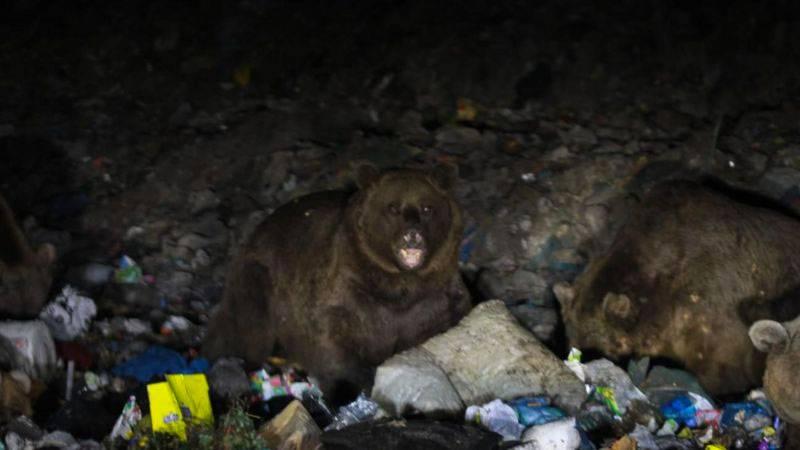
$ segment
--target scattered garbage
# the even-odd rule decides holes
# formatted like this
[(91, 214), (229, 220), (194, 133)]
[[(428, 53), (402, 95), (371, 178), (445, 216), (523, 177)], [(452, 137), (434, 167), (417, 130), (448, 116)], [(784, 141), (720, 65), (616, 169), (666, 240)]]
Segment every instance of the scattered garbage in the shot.
[(104, 388), (110, 384), (110, 379), (106, 373), (97, 374), (87, 370), (84, 374), (84, 386), (90, 391), (94, 392)]
[(134, 432), (134, 428), (142, 418), (142, 414), (141, 410), (136, 402), (136, 396), (131, 396), (125, 405), (110, 435), (111, 439), (122, 439), (126, 441), (130, 440), (133, 436)]
[(569, 369), (573, 371), (577, 377), (582, 381), (580, 382), (586, 382), (586, 375), (584, 371), (583, 366), (581, 363), (582, 353), (578, 348), (571, 348), (565, 363)]
[(646, 376), (640, 387), (651, 401), (658, 406), (665, 403), (678, 395), (685, 394), (691, 392), (706, 398), (710, 398), (709, 394), (701, 387), (696, 377), (688, 372), (679, 369), (669, 368), (662, 366), (655, 366), (647, 373), (645, 367), (644, 371)]
[(234, 399), (251, 392), (251, 384), (243, 367), (244, 361), (238, 358), (227, 357), (229, 358), (220, 358), (215, 361), (208, 373), (208, 379), (211, 390), (217, 395), (227, 399)]
[(71, 341), (85, 333), (89, 328), (92, 319), (97, 313), (97, 309), (93, 300), (78, 293), (76, 289), (67, 285), (57, 297), (50, 303), (46, 305), (40, 314), (40, 318), (46, 323), (55, 339), (62, 341)]
[(152, 331), (151, 325), (143, 320), (135, 318), (124, 318), (121, 326), (125, 333), (131, 336), (136, 336), (142, 334), (148, 333)]
[(659, 450), (658, 444), (652, 433), (644, 426), (640, 424), (636, 424), (635, 428), (629, 435), (636, 443), (636, 448), (640, 450)]
[(729, 403), (724, 406), (720, 422), (720, 424), (723, 428), (727, 428), (736, 426), (741, 427), (749, 432), (768, 427), (773, 424), (773, 418), (774, 414), (755, 402), (743, 402), (741, 403)]
[(118, 267), (114, 273), (114, 278), (115, 282), (129, 284), (138, 283), (142, 282), (143, 274), (142, 270), (133, 259), (126, 255), (122, 255), (118, 262)]
[(35, 379), (46, 380), (53, 374), (56, 367), (56, 358), (55, 345), (48, 327), (43, 321), (36, 321), (12, 321), (0, 322), (0, 335), (4, 337), (12, 344), (16, 351), (11, 357), (15, 357), (17, 353), (24, 358), (13, 358), (17, 361), (24, 362), (24, 367), (16, 367)]
[(185, 421), (190, 424), (213, 425), (213, 417), (209, 395), (209, 388), (205, 374), (169, 374), (165, 376), (168, 384), (180, 406)]
[[(378, 369), (373, 390), (380, 395), (381, 401), (398, 401), (388, 408), (393, 411), (411, 410), (444, 412), (454, 410), (457, 403), (452, 393), (453, 388), (464, 405), (482, 404), (488, 399), (509, 400), (523, 396), (546, 395), (554, 400), (555, 405), (569, 413), (576, 413), (586, 397), (585, 385), (554, 355), (514, 318), (502, 301), (492, 300), (477, 305), (456, 327), (425, 342), (412, 351), (418, 352), (416, 356), (402, 353), (389, 359)], [(418, 397), (408, 394), (394, 394), (392, 383), (395, 379), (394, 369), (381, 370), (387, 367), (403, 367), (416, 362), (422, 363), (418, 372), (426, 375), (420, 378), (425, 388)], [(397, 385), (404, 393), (412, 392), (413, 378)], [(439, 367), (446, 377), (441, 376), (432, 366)]]
[(274, 397), (291, 396), (301, 400), (305, 392), (311, 392), (318, 396), (322, 395), (318, 388), (305, 379), (305, 377), (292, 370), (271, 375), (263, 368), (255, 372), (251, 373), (250, 378), (253, 391), (260, 395), (262, 401), (268, 401)]
[(524, 427), (519, 423), (517, 413), (514, 408), (504, 403), (501, 400), (497, 399), (481, 406), (472, 405), (466, 409), (465, 416), (466, 421), (480, 425), (488, 430), (495, 432), (503, 436), (504, 440), (519, 440)]
[(181, 407), (174, 393), (167, 382), (156, 383), (148, 384), (147, 389), (149, 401), (152, 430), (155, 434), (161, 432), (177, 436), (182, 441), (186, 441), (186, 424)]
[(83, 267), (80, 274), (80, 278), (82, 282), (89, 286), (101, 286), (110, 281), (114, 274), (115, 269), (111, 266), (99, 263), (90, 263)]
[(568, 418), (557, 421), (532, 427), (525, 431), (522, 436), (523, 446), (517, 447), (521, 450), (574, 450), (579, 448), (582, 441), (580, 433), (576, 427), (576, 423), (575, 418)]
[(300, 401), (294, 400), (278, 415), (259, 429), (259, 434), (271, 449), (282, 450), (297, 449), (295, 450), (316, 449), (320, 444), (320, 437), (322, 432)]
[(362, 393), (358, 396), (356, 400), (347, 405), (340, 407), (331, 424), (326, 427), (324, 431), (335, 430), (339, 430), (355, 424), (370, 420), (376, 417), (380, 410), (380, 406)]
[[(586, 382), (596, 386), (598, 392), (606, 401), (612, 411), (621, 416), (625, 415), (636, 403), (649, 404), (648, 397), (635, 386), (626, 372), (607, 359), (598, 359), (582, 365), (586, 378)], [(643, 426), (654, 417), (650, 416), (644, 419)]]
[(117, 376), (133, 378), (143, 383), (149, 381), (155, 376), (170, 373), (195, 373), (206, 372), (210, 366), (206, 359), (201, 357), (195, 358), (189, 362), (179, 353), (161, 346), (151, 346), (143, 353), (113, 368), (112, 373)]
[(560, 409), (549, 405), (550, 401), (547, 397), (541, 396), (535, 397), (525, 397), (509, 401), (509, 405), (516, 411), (518, 418), (520, 424), (526, 427), (544, 424), (562, 419), (566, 417), (566, 413)]
[(167, 336), (171, 335), (177, 332), (183, 332), (189, 330), (193, 325), (189, 320), (184, 317), (172, 315), (162, 325), (160, 329), (160, 334)]
[(702, 426), (711, 425), (718, 427), (721, 414), (709, 400), (697, 394), (691, 393), (677, 396), (667, 403), (661, 406), (661, 410), (665, 418), (674, 420), (677, 424), (686, 426), (690, 428), (697, 428)]

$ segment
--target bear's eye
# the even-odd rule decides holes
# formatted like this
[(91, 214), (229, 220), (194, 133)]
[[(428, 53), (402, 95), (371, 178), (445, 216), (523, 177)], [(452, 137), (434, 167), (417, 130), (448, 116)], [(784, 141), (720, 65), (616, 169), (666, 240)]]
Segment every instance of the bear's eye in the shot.
[(389, 211), (393, 214), (399, 214), (400, 210), (398, 204), (394, 203), (390, 203), (388, 206)]
[(422, 211), (423, 215), (430, 215), (433, 211), (433, 207), (428, 205), (422, 207)]

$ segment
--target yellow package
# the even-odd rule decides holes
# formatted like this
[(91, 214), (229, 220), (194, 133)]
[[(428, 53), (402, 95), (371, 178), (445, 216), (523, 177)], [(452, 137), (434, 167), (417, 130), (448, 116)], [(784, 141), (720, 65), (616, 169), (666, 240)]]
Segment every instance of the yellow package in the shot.
[(167, 382), (151, 383), (147, 387), (152, 425), (153, 432), (162, 432), (177, 435), (181, 441), (186, 441), (186, 426), (184, 422), (180, 407), (172, 390)]
[(208, 384), (204, 374), (170, 374), (165, 377), (182, 411), (183, 416), (189, 423), (208, 425), (213, 425), (213, 416), (210, 401)]

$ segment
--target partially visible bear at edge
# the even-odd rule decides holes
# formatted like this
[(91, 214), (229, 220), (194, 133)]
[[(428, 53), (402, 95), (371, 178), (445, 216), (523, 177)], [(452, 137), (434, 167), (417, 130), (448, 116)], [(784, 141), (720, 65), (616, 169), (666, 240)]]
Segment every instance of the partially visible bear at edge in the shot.
[(211, 358), (227, 355), (241, 356), (251, 363), (260, 363), (274, 353), (299, 363), (319, 380), (323, 392), (336, 403), (343, 403), (372, 384), (375, 368), (392, 354), (409, 348), (455, 325), (471, 308), (470, 297), (460, 277), (457, 258), (462, 232), (461, 211), (449, 192), (457, 177), (455, 167), (439, 166), (430, 171), (403, 169), (381, 172), (366, 164), (357, 169), (356, 181), (359, 188), (355, 193), (328, 191), (301, 197), (279, 208), (261, 224), (240, 250), (229, 271), (222, 303), (210, 322), (203, 352)]
[(45, 303), (52, 281), (52, 269), (56, 256), (55, 248), (50, 244), (43, 244), (34, 252), (30, 247), (22, 232), (17, 225), (12, 210), (0, 194), (0, 318), (29, 318), (37, 316)]
[(749, 334), (754, 346), (759, 350), (767, 354), (766, 368), (763, 380), (764, 390), (778, 414), (786, 423), (786, 435), (785, 450), (800, 450), (800, 315), (794, 320), (782, 323), (772, 320), (760, 320), (754, 323), (749, 330)]
[(800, 240), (800, 221), (773, 209), (737, 201), (721, 191), (690, 182), (673, 182), (657, 185), (646, 195), (618, 234), (609, 251), (594, 260), (573, 286), (557, 285), (554, 289), (560, 303), (570, 345), (585, 349), (596, 349), (615, 359), (634, 355), (671, 358), (698, 376), (703, 387), (713, 394), (740, 393), (761, 384), (766, 358), (753, 347), (748, 336), (748, 326), (759, 319), (788, 320), (800, 314)]

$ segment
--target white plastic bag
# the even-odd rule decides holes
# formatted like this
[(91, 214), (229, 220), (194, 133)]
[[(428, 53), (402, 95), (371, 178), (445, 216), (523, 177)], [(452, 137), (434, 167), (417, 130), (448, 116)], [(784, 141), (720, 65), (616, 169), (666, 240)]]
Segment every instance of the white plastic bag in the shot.
[(65, 286), (60, 294), (41, 311), (40, 317), (48, 326), (54, 338), (61, 341), (68, 341), (73, 340), (87, 331), (93, 318), (97, 312), (96, 305), (92, 299), (82, 296), (71, 286)]
[(41, 321), (12, 321), (0, 322), (0, 334), (9, 340), (26, 361), (26, 367), (17, 368), (33, 378), (45, 381), (52, 374), (57, 362), (55, 346), (48, 327)]

